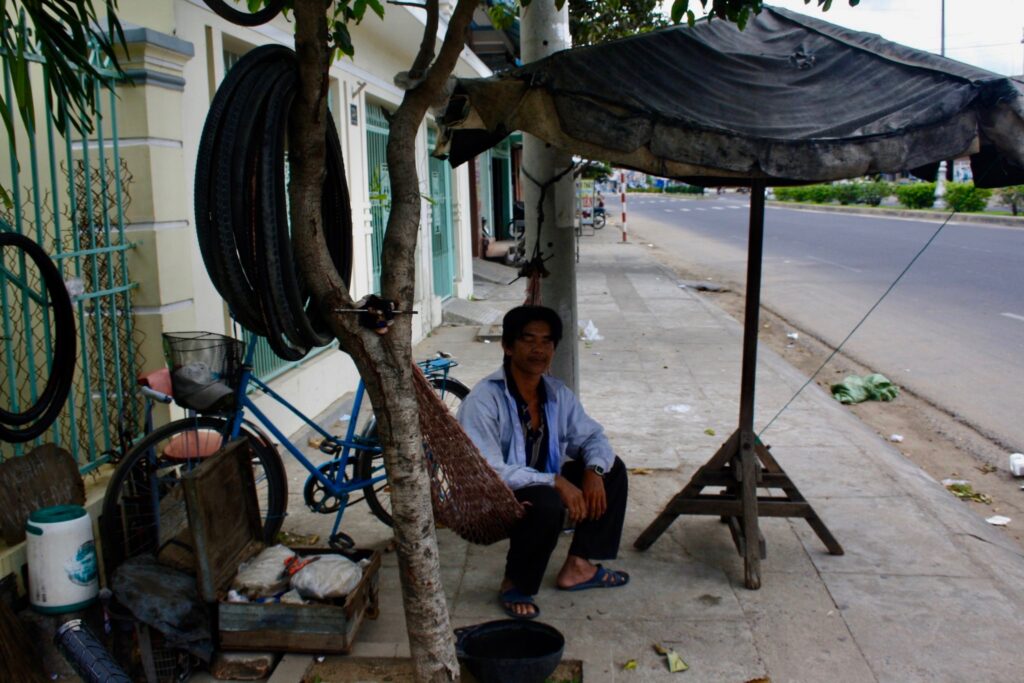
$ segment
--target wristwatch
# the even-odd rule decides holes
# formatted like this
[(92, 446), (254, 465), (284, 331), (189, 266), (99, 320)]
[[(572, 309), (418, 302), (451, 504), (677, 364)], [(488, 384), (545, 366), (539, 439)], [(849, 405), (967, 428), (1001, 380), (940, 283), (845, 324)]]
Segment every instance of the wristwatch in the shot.
[(586, 469), (593, 472), (602, 478), (605, 476), (606, 472), (604, 468), (597, 464), (591, 464), (586, 467)]

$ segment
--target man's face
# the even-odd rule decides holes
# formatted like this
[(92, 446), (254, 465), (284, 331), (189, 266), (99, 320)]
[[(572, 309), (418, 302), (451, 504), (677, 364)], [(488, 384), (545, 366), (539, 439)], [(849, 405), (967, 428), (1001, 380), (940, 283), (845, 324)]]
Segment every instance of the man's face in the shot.
[(511, 348), (505, 347), (505, 352), (514, 368), (525, 374), (532, 375), (542, 375), (550, 366), (555, 350), (555, 344), (551, 334), (550, 324), (543, 321), (531, 321), (525, 325), (519, 336), (513, 343)]

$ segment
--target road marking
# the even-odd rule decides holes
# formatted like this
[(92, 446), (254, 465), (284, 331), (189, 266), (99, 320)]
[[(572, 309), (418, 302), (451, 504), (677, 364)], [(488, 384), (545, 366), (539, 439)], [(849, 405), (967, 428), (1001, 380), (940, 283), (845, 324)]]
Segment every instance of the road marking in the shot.
[(667, 208), (662, 210), (665, 212), (669, 212), (669, 213), (674, 211), (674, 209), (671, 209)]
[(853, 272), (859, 273), (863, 272), (863, 270), (852, 267), (836, 262), (825, 259), (818, 258), (811, 256), (807, 256), (808, 259), (814, 261), (832, 266), (838, 267)]
[(712, 207), (711, 206), (712, 210), (724, 210), (724, 207), (716, 206)]
[(692, 210), (689, 208), (681, 208), (680, 211), (684, 212), (688, 212)]
[(1000, 314), (1000, 315), (1023, 322), (1024, 322), (1024, 316), (1006, 312)]
[(695, 210), (700, 211), (705, 211), (708, 210), (704, 207), (699, 207)]

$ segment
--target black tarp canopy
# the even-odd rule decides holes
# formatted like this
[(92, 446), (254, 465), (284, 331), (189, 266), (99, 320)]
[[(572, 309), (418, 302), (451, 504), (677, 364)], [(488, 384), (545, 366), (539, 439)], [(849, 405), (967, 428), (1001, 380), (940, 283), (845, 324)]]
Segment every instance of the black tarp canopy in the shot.
[(767, 7), (741, 31), (725, 20), (665, 29), (605, 44), (563, 51), (515, 70), (486, 79), (459, 79), (443, 122), (451, 128), (441, 142), (454, 166), (491, 147), (513, 131), (522, 130), (575, 154), (658, 175), (703, 184), (743, 184), (758, 178), (771, 185), (834, 180), (876, 173), (913, 170), (933, 177), (937, 161), (971, 154), (976, 185), (993, 186), (1024, 183), (1024, 83), (977, 68), (779, 8)]

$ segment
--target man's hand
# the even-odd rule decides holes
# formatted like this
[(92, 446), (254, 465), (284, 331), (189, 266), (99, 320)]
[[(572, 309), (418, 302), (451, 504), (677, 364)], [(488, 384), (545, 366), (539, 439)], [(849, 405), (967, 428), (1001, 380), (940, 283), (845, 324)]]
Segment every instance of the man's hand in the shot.
[(569, 481), (560, 475), (556, 475), (554, 482), (554, 486), (556, 491), (560, 496), (568, 511), (569, 519), (574, 523), (586, 519), (588, 511), (588, 507), (582, 491)]
[(607, 504), (605, 488), (603, 478), (594, 471), (588, 469), (584, 472), (582, 484), (582, 491), (586, 506), (589, 519), (597, 520), (604, 514), (607, 508)]

